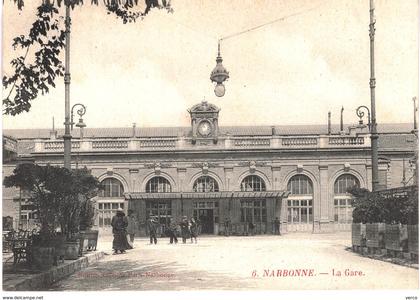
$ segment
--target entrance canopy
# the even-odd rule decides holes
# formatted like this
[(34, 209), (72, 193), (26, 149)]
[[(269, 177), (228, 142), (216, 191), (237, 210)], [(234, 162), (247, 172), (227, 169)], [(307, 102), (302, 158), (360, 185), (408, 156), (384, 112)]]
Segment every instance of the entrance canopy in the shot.
[(264, 199), (271, 198), (287, 198), (290, 192), (288, 191), (236, 191), (232, 192), (181, 192), (159, 193), (147, 193), (143, 192), (131, 193), (125, 193), (125, 200), (140, 200), (163, 199), (220, 199), (233, 198), (237, 199), (252, 198)]

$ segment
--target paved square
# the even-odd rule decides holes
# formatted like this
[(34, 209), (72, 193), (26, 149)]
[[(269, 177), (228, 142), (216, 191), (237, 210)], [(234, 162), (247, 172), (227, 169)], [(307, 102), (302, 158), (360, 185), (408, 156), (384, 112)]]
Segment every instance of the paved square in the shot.
[(101, 238), (99, 248), (110, 254), (98, 263), (55, 284), (49, 290), (97, 290), (101, 291), (120, 290), (200, 290), (204, 289), (227, 290), (270, 289), (280, 290), (297, 289), (413, 289), (418, 288), (418, 270), (411, 268), (362, 257), (345, 249), (351, 244), (350, 233), (324, 234), (297, 233), (279, 236), (227, 237), (210, 236), (200, 237), (197, 244), (183, 244), (171, 245), (166, 237), (159, 239), (157, 245), (150, 245), (145, 238), (135, 239), (135, 249), (129, 251), (125, 254), (111, 255), (112, 237)]

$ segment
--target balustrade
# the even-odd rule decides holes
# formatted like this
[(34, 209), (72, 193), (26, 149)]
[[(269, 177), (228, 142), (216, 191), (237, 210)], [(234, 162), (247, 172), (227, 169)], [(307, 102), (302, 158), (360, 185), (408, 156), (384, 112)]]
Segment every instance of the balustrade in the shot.
[(329, 140), (329, 145), (337, 145), (341, 146), (350, 145), (363, 145), (364, 143), (364, 137), (330, 137)]
[(128, 141), (126, 140), (108, 140), (110, 141), (104, 140), (100, 140), (102, 141), (92, 141), (92, 148), (95, 149), (115, 149), (128, 148)]
[(235, 139), (234, 141), (234, 145), (237, 147), (269, 147), (270, 145), (270, 139)]
[[(64, 142), (58, 141), (47, 141), (49, 142), (44, 142), (44, 148), (45, 150), (54, 151), (63, 151), (64, 147)], [(72, 149), (79, 149), (80, 147), (80, 142), (72, 142), (71, 145)]]
[(176, 145), (176, 140), (174, 139), (170, 139), (172, 140), (141, 140), (140, 143), (140, 147), (143, 148), (174, 148)]
[[(320, 136), (302, 136), (268, 137), (232, 137), (225, 139), (221, 137), (216, 145), (211, 139), (204, 145), (212, 149), (235, 149), (257, 148), (280, 149), (317, 148), (362, 147), (370, 147), (369, 139), (365, 139), (366, 136), (332, 136), (322, 135)], [(92, 139), (72, 140), (72, 149), (79, 152), (98, 151), (102, 150), (111, 152), (125, 149), (128, 151), (139, 151), (143, 150), (151, 151), (155, 150), (194, 149), (204, 144), (193, 144), (190, 139), (180, 138), (164, 138), (144, 139), (122, 138), (120, 139)], [(34, 152), (58, 152), (63, 151), (64, 147), (63, 141), (53, 140), (36, 140), (34, 146)]]
[(282, 138), (282, 145), (285, 146), (315, 146), (318, 144), (318, 140), (315, 136), (314, 138), (310, 137), (299, 137), (295, 138)]

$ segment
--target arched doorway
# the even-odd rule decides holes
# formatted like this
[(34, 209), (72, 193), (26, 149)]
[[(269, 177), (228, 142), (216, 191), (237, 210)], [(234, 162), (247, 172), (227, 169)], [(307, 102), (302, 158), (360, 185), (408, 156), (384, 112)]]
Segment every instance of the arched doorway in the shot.
[[(198, 221), (200, 233), (207, 234), (215, 234), (215, 223), (219, 223), (219, 204), (218, 200), (212, 200), (208, 199), (207, 201), (199, 200), (193, 201), (193, 214), (194, 218)], [(213, 177), (207, 176), (202, 176), (195, 180), (193, 187), (193, 191), (199, 193), (219, 192), (219, 187), (217, 181)]]
[[(252, 234), (255, 233), (267, 233), (267, 200), (258, 198), (254, 199), (250, 199), (244, 199), (240, 201), (241, 211), (241, 217), (240, 222), (244, 225), (245, 231)], [(242, 180), (240, 188), (241, 188), (241, 191), (248, 192), (261, 192), (266, 191), (266, 185), (263, 179), (256, 175), (249, 175)], [(250, 228), (251, 222), (252, 223), (251, 230)]]
[(113, 178), (107, 178), (102, 180), (101, 184), (103, 188), (100, 192), (98, 196), (97, 203), (98, 212), (97, 221), (98, 226), (101, 232), (109, 234), (111, 233), (111, 222), (112, 218), (115, 214), (118, 208), (124, 209), (124, 189), (123, 185), (119, 179)]
[(352, 195), (347, 192), (349, 188), (356, 187), (354, 186), (360, 187), (359, 181), (354, 175), (348, 174), (343, 174), (337, 178), (334, 184), (334, 222), (336, 230), (344, 230), (346, 231), (351, 230), (352, 217), (352, 213), (353, 209), (351, 203), (352, 199)]
[(288, 183), (287, 188), (290, 193), (287, 202), (287, 231), (313, 231), (313, 186), (312, 182), (308, 176), (304, 175), (296, 175), (289, 179)]

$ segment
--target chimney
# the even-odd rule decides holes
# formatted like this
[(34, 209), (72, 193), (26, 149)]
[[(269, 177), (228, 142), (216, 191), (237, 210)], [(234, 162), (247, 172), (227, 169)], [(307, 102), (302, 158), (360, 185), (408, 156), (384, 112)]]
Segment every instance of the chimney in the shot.
[(132, 130), (132, 137), (135, 138), (136, 136), (136, 123), (133, 123)]
[(54, 116), (52, 119), (52, 130), (50, 132), (50, 139), (55, 139), (53, 140), (57, 139), (57, 130), (56, 132), (55, 127)]
[(343, 120), (343, 116), (344, 108), (343, 105), (341, 109), (340, 124), (340, 132), (343, 132), (344, 131)]
[(331, 135), (331, 111), (329, 111), (328, 114), (328, 135)]
[(276, 134), (275, 126), (271, 126), (272, 137), (273, 136), (277, 135)]

